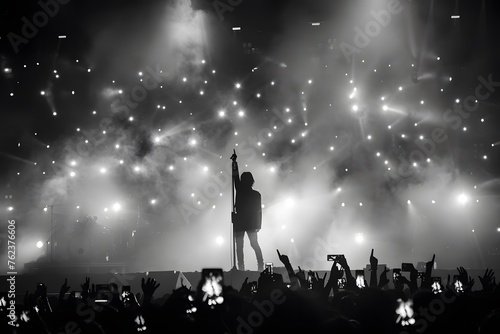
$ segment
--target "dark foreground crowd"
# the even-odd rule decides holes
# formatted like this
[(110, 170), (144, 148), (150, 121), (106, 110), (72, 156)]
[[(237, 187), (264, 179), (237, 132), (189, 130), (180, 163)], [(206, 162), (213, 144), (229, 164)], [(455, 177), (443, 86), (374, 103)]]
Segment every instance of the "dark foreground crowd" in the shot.
[(368, 281), (358, 272), (353, 276), (345, 256), (338, 256), (333, 259), (330, 275), (321, 277), (314, 272), (294, 271), (287, 255), (278, 254), (289, 276), (285, 278), (268, 268), (261, 273), (257, 282), (244, 282), (240, 288), (223, 285), (222, 271), (215, 269), (203, 271), (202, 278), (195, 290), (182, 286), (166, 296), (153, 296), (160, 283), (153, 278), (142, 279), (142, 292), (132, 291), (126, 286), (119, 287), (115, 284), (97, 286), (91, 283), (89, 277), (81, 286), (81, 290), (68, 293), (71, 288), (64, 281), (58, 298), (47, 297), (46, 285), (40, 283), (33, 293), (27, 293), (23, 305), (17, 305), (15, 312), (9, 310), (10, 301), (7, 294), (0, 296), (1, 324), (0, 333), (242, 333), (418, 333), (500, 333), (500, 287), (496, 283), (493, 270), (486, 270), (483, 276), (471, 278), (463, 267), (457, 268), (457, 276), (442, 280), (432, 276), (434, 258), (425, 264), (425, 271), (419, 272), (410, 264), (401, 273), (397, 270), (380, 269), (372, 250)]

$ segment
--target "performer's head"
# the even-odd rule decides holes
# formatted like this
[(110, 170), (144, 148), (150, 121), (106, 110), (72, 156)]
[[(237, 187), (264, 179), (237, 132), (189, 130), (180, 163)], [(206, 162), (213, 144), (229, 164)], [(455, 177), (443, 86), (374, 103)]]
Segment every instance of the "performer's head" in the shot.
[(241, 175), (241, 179), (240, 181), (242, 186), (246, 188), (250, 188), (252, 187), (254, 183), (254, 179), (252, 174), (249, 172), (243, 172)]

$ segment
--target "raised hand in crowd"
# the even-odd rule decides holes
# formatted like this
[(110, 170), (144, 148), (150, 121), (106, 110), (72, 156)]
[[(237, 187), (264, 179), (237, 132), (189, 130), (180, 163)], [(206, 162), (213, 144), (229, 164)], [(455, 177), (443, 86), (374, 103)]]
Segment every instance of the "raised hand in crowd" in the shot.
[(374, 249), (372, 249), (369, 261), (370, 261), (370, 272), (371, 270), (370, 277), (370, 287), (373, 288), (377, 287), (377, 274), (378, 264), (378, 260), (374, 255)]
[(432, 283), (432, 270), (434, 266), (435, 258), (435, 254), (433, 254), (431, 261), (426, 262), (426, 268), (422, 282), (421, 287), (427, 289), (431, 289)]
[(82, 285), (81, 283), (82, 295), (82, 297), (85, 299), (89, 296), (90, 292), (90, 279), (89, 277), (85, 277), (85, 281)]
[(149, 276), (147, 280), (145, 280), (144, 276), (141, 280), (141, 288), (143, 292), (143, 305), (149, 305), (151, 302), (153, 295), (156, 290), (160, 285), (160, 283), (157, 283), (155, 279), (150, 277)]
[(463, 267), (458, 267), (457, 270), (459, 274), (459, 280), (462, 282), (464, 291), (467, 292), (473, 291), (472, 290), (472, 288), (475, 282), (470, 275), (469, 277), (467, 270)]
[(492, 293), (496, 286), (496, 281), (493, 270), (491, 269), (486, 269), (485, 274), (482, 276), (478, 276), (479, 279), (482, 286), (482, 291), (488, 293)]
[(67, 278), (65, 278), (65, 280), (63, 284), (61, 286), (59, 294), (59, 302), (62, 302), (64, 299), (65, 294), (69, 291), (71, 287), (67, 285)]

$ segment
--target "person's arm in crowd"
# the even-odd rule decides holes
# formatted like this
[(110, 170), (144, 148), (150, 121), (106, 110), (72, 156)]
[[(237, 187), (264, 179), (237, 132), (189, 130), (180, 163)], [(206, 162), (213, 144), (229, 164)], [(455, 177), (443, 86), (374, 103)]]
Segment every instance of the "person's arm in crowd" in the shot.
[[(297, 282), (298, 278), (294, 271), (289, 259), (287, 255), (283, 254), (282, 255), (278, 249), (277, 248), (277, 252), (279, 259), (285, 267), (285, 268), (287, 271), (291, 283), (293, 283), (293, 281)], [(299, 279), (299, 283), (300, 285), (300, 281)]]
[(157, 283), (155, 279), (153, 278), (148, 277), (147, 281), (146, 279), (145, 281), (144, 276), (141, 281), (141, 286), (143, 293), (143, 302), (142, 306), (144, 307), (148, 307), (151, 303), (152, 298), (154, 293), (156, 290), (160, 285), (160, 283)]
[(337, 264), (337, 261), (334, 261), (331, 268), (330, 273), (329, 279), (327, 283), (326, 290), (328, 291), (324, 292), (328, 295), (332, 289), (334, 294), (338, 293), (339, 289), (338, 280), (342, 278), (344, 274), (343, 270), (338, 268), (336, 264)]
[(353, 276), (351, 272), (350, 268), (345, 257), (344, 255), (344, 257), (340, 257), (338, 262), (342, 267), (344, 270), (346, 277), (346, 288), (349, 290), (353, 291), (357, 291), (358, 289), (356, 285), (356, 280)]
[(65, 280), (63, 284), (61, 286), (59, 294), (59, 305), (62, 305), (64, 301), (64, 297), (66, 293), (70, 290), (71, 287), (67, 285), (67, 278), (65, 278)]
[(374, 258), (374, 249), (371, 250), (370, 261), (370, 287), (373, 288), (377, 287), (377, 276), (378, 264), (378, 260), (375, 256)]
[(459, 278), (463, 285), (464, 292), (468, 292), (472, 291), (472, 288), (475, 282), (470, 275), (469, 277), (467, 270), (463, 267), (458, 267), (457, 270), (459, 274)]
[(486, 293), (490, 293), (493, 292), (496, 286), (496, 280), (492, 269), (486, 269), (485, 274), (482, 276), (478, 276), (479, 279), (482, 286), (482, 291)]
[(426, 289), (431, 289), (432, 283), (432, 271), (434, 264), (435, 258), (435, 254), (433, 254), (432, 260), (426, 263), (426, 269), (423, 280), (422, 281), (421, 288)]

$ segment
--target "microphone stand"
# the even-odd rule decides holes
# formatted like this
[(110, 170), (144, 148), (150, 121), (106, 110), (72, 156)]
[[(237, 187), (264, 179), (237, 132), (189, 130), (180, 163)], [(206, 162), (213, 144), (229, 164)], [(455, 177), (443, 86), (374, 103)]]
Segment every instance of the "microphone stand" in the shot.
[(237, 270), (236, 261), (236, 242), (234, 236), (234, 220), (236, 212), (235, 211), (235, 176), (234, 174), (237, 169), (236, 155), (235, 150), (233, 150), (234, 154), (231, 158), (232, 162), (232, 195), (231, 197), (232, 201), (231, 224), (230, 230), (232, 250), (232, 269), (230, 270), (234, 271)]

